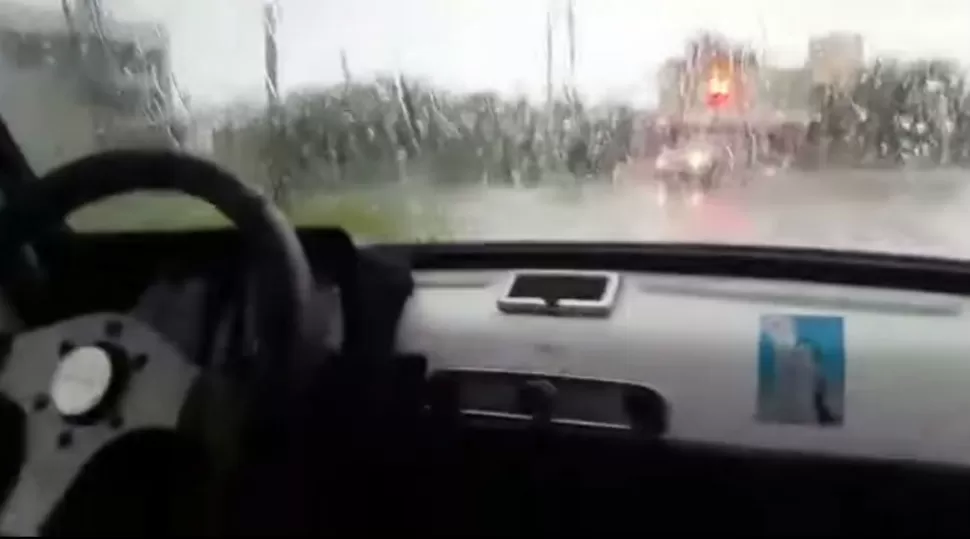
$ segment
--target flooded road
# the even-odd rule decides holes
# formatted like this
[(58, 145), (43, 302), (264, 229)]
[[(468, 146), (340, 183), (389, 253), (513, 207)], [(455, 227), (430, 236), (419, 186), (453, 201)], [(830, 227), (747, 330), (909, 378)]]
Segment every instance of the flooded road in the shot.
[(665, 241), (800, 246), (899, 252), (970, 258), (970, 172), (961, 170), (877, 171), (848, 170), (820, 172), (786, 172), (752, 177), (747, 184), (729, 186), (710, 194), (696, 204), (671, 199), (661, 205), (655, 185), (648, 181), (635, 181), (616, 186), (599, 184), (533, 189), (483, 188), (448, 194), (444, 205), (452, 237), (489, 241), (556, 240), (583, 241)]
[[(970, 170), (930, 170), (852, 170), (817, 172), (789, 171), (751, 177), (747, 183), (725, 186), (694, 204), (672, 196), (661, 205), (656, 184), (647, 177), (614, 185), (599, 181), (577, 182), (571, 179), (536, 188), (487, 186), (442, 187), (416, 181), (407, 185), (396, 184), (366, 189), (302, 190), (293, 194), (288, 216), (299, 227), (342, 226), (362, 243), (441, 241), (707, 242), (725, 244), (788, 246), (880, 251), (970, 259)], [(210, 206), (184, 198), (144, 193), (102, 202), (72, 217), (71, 225), (80, 230), (161, 230), (202, 228), (228, 225)]]

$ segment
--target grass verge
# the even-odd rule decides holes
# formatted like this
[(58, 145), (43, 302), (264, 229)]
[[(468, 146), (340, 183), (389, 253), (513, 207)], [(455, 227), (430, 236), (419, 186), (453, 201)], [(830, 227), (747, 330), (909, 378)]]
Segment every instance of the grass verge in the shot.
[[(357, 240), (367, 242), (426, 241), (430, 239), (446, 237), (448, 228), (445, 210), (428, 197), (398, 192), (363, 191), (352, 193), (326, 193), (294, 194), (287, 204), (286, 213), (297, 227), (341, 226)], [(111, 198), (79, 210), (70, 216), (69, 223), (77, 231), (166, 231), (222, 228), (229, 225), (228, 220), (207, 203), (184, 196), (164, 194), (135, 194)]]

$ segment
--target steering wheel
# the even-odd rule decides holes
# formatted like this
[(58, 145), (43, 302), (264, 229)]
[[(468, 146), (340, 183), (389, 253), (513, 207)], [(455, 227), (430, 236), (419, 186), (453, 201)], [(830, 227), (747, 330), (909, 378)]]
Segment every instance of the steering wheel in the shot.
[[(142, 322), (118, 313), (91, 313), (17, 334), (0, 372), (0, 391), (26, 410), (26, 458), (19, 477), (0, 513), (0, 534), (36, 535), (90, 458), (128, 434), (146, 429), (178, 429), (184, 401), (203, 373), (168, 340)], [(256, 274), (256, 361), (248, 366), (245, 411), (254, 412), (287, 392), (303, 332), (305, 311), (311, 284), (311, 274), (306, 256), (291, 225), (273, 204), (217, 166), (190, 156), (156, 151), (114, 151), (87, 157), (63, 166), (27, 186), (0, 211), (0, 265), (16, 257), (18, 250), (83, 206), (108, 197), (141, 190), (172, 191), (197, 197), (213, 205), (235, 224), (244, 237)]]

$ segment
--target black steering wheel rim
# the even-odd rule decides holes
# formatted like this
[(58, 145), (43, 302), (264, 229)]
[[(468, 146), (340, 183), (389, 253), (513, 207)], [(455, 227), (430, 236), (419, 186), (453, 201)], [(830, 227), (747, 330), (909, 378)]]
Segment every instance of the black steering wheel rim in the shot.
[(257, 330), (259, 363), (257, 376), (265, 388), (268, 374), (282, 382), (290, 366), (294, 366), (305, 326), (306, 303), (310, 295), (312, 279), (308, 261), (294, 229), (279, 209), (263, 196), (219, 167), (202, 159), (174, 152), (147, 150), (114, 150), (82, 158), (55, 169), (36, 181), (23, 186), (0, 211), (0, 265), (16, 258), (19, 250), (53, 227), (59, 226), (70, 213), (92, 203), (114, 196), (143, 191), (166, 191), (184, 194), (209, 202), (239, 229), (252, 253), (251, 263), (255, 264), (257, 279)]

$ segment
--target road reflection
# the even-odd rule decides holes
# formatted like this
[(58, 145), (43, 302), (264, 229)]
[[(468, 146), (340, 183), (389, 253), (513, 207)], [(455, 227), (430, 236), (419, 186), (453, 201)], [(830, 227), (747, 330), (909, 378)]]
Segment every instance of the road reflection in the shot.
[(960, 170), (940, 171), (847, 171), (807, 172), (777, 171), (711, 192), (695, 203), (671, 196), (662, 204), (655, 184), (647, 179), (615, 185), (602, 184), (525, 190), (487, 188), (454, 195), (446, 204), (456, 226), (455, 237), (489, 240), (658, 241), (705, 242), (804, 246), (860, 250), (871, 250), (970, 258), (970, 173)]

